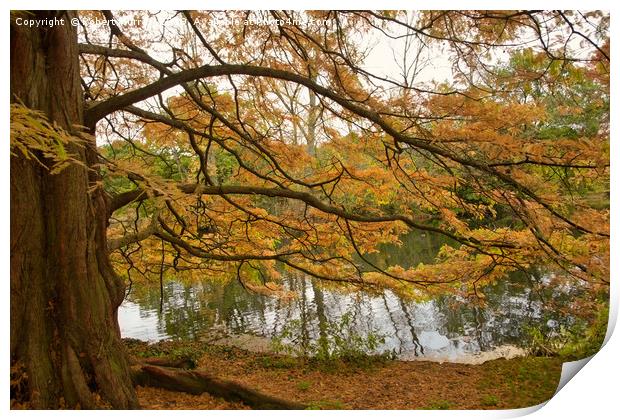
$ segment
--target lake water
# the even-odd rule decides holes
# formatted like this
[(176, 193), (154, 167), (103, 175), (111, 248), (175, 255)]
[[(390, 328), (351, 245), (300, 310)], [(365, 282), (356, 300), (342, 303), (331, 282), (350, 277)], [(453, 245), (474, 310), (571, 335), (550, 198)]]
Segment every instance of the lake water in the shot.
[[(246, 290), (237, 282), (223, 283), (206, 280), (192, 284), (170, 281), (166, 282), (161, 313), (159, 287), (135, 287), (118, 311), (122, 336), (150, 341), (168, 339), (212, 340), (217, 336), (258, 337), (255, 341), (245, 341), (245, 347), (260, 347), (294, 327), (294, 336), (307, 344), (328, 333), (330, 326), (338, 325), (344, 314), (352, 321), (343, 333), (364, 337), (372, 333), (385, 339), (376, 351), (393, 351), (401, 360), (424, 359), (461, 362), (482, 361), (490, 358), (516, 355), (529, 344), (529, 329), (538, 328), (551, 335), (563, 327), (569, 327), (575, 320), (564, 311), (579, 292), (575, 287), (547, 287), (549, 276), (538, 273), (516, 273), (503, 281), (483, 288), (486, 300), (484, 305), (452, 295), (440, 296), (424, 302), (408, 301), (388, 290), (381, 292), (345, 291), (303, 274), (284, 272), (283, 288), (297, 292), (298, 298), (290, 300), (256, 294)], [(439, 245), (426, 237), (405, 240), (411, 264), (429, 260)], [(383, 265), (406, 259), (408, 255), (396, 255), (387, 248), (372, 262)], [(426, 254), (415, 252), (415, 248), (428, 250)]]

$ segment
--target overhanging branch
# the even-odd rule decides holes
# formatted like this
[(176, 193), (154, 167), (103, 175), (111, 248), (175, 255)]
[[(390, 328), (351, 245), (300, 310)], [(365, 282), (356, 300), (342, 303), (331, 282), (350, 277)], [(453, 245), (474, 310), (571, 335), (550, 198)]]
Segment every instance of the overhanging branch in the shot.
[(242, 75), (271, 78), (293, 82), (305, 86), (320, 95), (332, 100), (348, 110), (374, 123), (395, 140), (421, 150), (425, 150), (435, 155), (442, 156), (467, 167), (475, 168), (500, 180), (520, 193), (532, 199), (541, 205), (554, 216), (580, 231), (606, 237), (610, 235), (603, 232), (594, 232), (561, 214), (529, 188), (509, 176), (493, 168), (489, 164), (458, 155), (435, 145), (424, 139), (403, 134), (388, 123), (376, 112), (347, 99), (324, 87), (309, 78), (283, 70), (249, 65), (226, 64), (213, 66), (207, 65), (193, 69), (184, 70), (162, 78), (146, 86), (95, 104), (86, 110), (85, 119), (87, 126), (94, 125), (98, 120), (111, 113), (122, 109), (153, 96), (177, 85), (201, 78), (221, 76)]
[[(365, 215), (351, 212), (341, 207), (337, 207), (326, 203), (316, 196), (308, 192), (298, 191), (282, 188), (274, 188), (250, 186), (189, 184), (177, 184), (177, 189), (185, 194), (204, 195), (259, 195), (269, 197), (279, 197), (302, 201), (312, 207), (325, 213), (334, 215), (350, 221), (365, 223), (401, 222), (412, 228), (437, 233), (469, 246), (482, 245), (482, 242), (474, 238), (467, 238), (434, 226), (424, 225), (405, 215)], [(112, 198), (112, 203), (122, 204), (146, 199), (150, 196), (142, 189), (135, 189)], [(515, 248), (513, 244), (497, 241), (485, 241), (484, 245), (506, 248)], [(157, 196), (162, 194), (155, 191), (152, 195)]]

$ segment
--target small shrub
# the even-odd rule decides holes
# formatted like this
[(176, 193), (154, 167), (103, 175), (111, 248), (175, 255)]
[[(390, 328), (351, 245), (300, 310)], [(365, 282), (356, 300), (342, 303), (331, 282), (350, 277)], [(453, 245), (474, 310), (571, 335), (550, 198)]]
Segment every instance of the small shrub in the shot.
[(530, 353), (537, 356), (559, 356), (567, 360), (579, 360), (593, 355), (601, 348), (606, 334), (609, 315), (609, 308), (607, 304), (603, 303), (599, 305), (596, 318), (589, 326), (584, 320), (577, 323), (569, 329), (562, 327), (557, 333), (550, 334), (538, 328), (533, 328), (528, 331), (530, 339)]
[(352, 313), (345, 313), (338, 322), (328, 322), (325, 328), (325, 334), (315, 340), (309, 340), (302, 335), (302, 330), (300, 320), (292, 320), (273, 341), (273, 347), (276, 352), (292, 355), (308, 362), (315, 363), (323, 367), (336, 367), (338, 363), (343, 362), (360, 367), (367, 367), (377, 362), (395, 358), (392, 352), (377, 354), (377, 350), (385, 341), (385, 337), (374, 330), (365, 335), (360, 335), (354, 328)]

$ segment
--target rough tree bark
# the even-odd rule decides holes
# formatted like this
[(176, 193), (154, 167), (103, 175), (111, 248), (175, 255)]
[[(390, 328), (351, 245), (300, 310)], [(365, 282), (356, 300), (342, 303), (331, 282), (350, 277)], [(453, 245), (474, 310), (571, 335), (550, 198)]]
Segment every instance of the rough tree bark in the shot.
[[(125, 286), (111, 268), (106, 239), (106, 230), (113, 203), (101, 188), (101, 177), (97, 169), (98, 161), (95, 138), (83, 139), (81, 143), (67, 144), (66, 151), (81, 163), (73, 164), (54, 175), (33, 159), (27, 159), (18, 152), (11, 156), (11, 321), (10, 348), (12, 369), (26, 372), (25, 398), (34, 409), (98, 407), (97, 394), (114, 408), (139, 408), (133, 382), (193, 393), (209, 392), (229, 400), (242, 401), (256, 408), (303, 408), (303, 405), (268, 396), (233, 382), (214, 378), (204, 373), (159, 368), (142, 363), (132, 369), (120, 336), (116, 310), (124, 298)], [(69, 23), (74, 13), (41, 11), (28, 16), (29, 20), (63, 19), (64, 24), (36, 28), (17, 25), (14, 16), (11, 23), (11, 102), (19, 101), (29, 108), (42, 111), (50, 121), (70, 133), (76, 134), (84, 122), (83, 98), (80, 82), (76, 28)], [(159, 365), (159, 360), (146, 360)]]
[[(120, 339), (116, 311), (123, 298), (124, 286), (111, 268), (106, 247), (107, 204), (104, 193), (100, 188), (93, 188), (101, 177), (93, 167), (97, 162), (94, 139), (81, 146), (69, 145), (66, 150), (85, 165), (73, 164), (54, 176), (37, 163), (20, 155), (11, 156), (11, 344), (11, 365), (23, 367), (27, 375), (28, 398), (34, 408), (76, 407), (91, 408), (96, 404), (95, 392), (116, 408), (138, 408), (138, 401), (132, 384), (128, 360)], [(37, 28), (17, 25), (13, 15), (11, 25), (11, 101), (20, 101), (26, 106), (44, 112), (50, 121), (70, 132), (83, 123), (83, 102), (80, 84), (76, 28), (69, 23), (74, 14), (42, 11), (27, 17), (33, 19), (64, 18), (64, 24)]]

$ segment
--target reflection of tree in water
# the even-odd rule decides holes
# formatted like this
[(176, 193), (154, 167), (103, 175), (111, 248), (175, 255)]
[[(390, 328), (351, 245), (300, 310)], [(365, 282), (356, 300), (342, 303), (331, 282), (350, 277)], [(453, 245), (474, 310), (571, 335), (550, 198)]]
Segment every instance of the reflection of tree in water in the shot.
[[(170, 282), (165, 285), (163, 312), (159, 316), (159, 330), (171, 337), (195, 340), (214, 326), (224, 326), (230, 333), (248, 333), (272, 337), (279, 335), (293, 319), (301, 329), (296, 335), (306, 348), (314, 339), (326, 345), (329, 326), (335, 324), (345, 312), (351, 315), (356, 334), (361, 336), (376, 331), (387, 337), (385, 350), (412, 352), (415, 356), (424, 355), (425, 350), (418, 336), (422, 331), (435, 332), (452, 340), (453, 344), (467, 347), (469, 351), (485, 351), (502, 344), (523, 345), (528, 328), (534, 326), (546, 328), (548, 320), (553, 319), (560, 325), (569, 325), (573, 321), (569, 315), (561, 315), (559, 309), (567, 306), (579, 291), (575, 288), (562, 292), (550, 287), (539, 287), (545, 279), (537, 269), (527, 273), (514, 273), (506, 281), (484, 287), (485, 303), (482, 307), (478, 302), (453, 295), (440, 296), (427, 303), (409, 302), (387, 290), (380, 294), (371, 295), (361, 291), (346, 291), (299, 273), (283, 272), (283, 286), (298, 293), (298, 299), (282, 300), (253, 293), (246, 290), (237, 282), (220, 283), (206, 280), (194, 285)], [(372, 254), (373, 264), (406, 266), (430, 261), (444, 242), (432, 235), (423, 235), (415, 232), (403, 238), (403, 248), (386, 245), (381, 254)], [(155, 311), (159, 308), (159, 289), (136, 286), (130, 297), (144, 310)], [(548, 307), (544, 302), (553, 302), (555, 308)]]
[(545, 280), (539, 269), (533, 269), (528, 272), (516, 272), (511, 274), (508, 280), (484, 287), (485, 304), (482, 308), (477, 301), (466, 300), (455, 296), (443, 296), (435, 300), (436, 305), (445, 318), (443, 333), (449, 337), (466, 336), (473, 339), (481, 351), (490, 350), (499, 343), (526, 346), (527, 332), (532, 327), (548, 330), (547, 321), (554, 320), (557, 326), (570, 326), (574, 320), (568, 309), (571, 303), (582, 291), (577, 287), (561, 291), (556, 288), (540, 287)]
[(399, 265), (406, 269), (416, 266), (421, 263), (427, 264), (433, 262), (442, 246), (446, 244), (454, 246), (458, 246), (454, 241), (448, 240), (442, 236), (437, 234), (432, 234), (421, 231), (413, 230), (400, 238), (402, 245), (388, 244), (383, 244), (379, 246), (379, 252), (365, 256), (369, 261), (381, 268), (386, 268), (390, 266)]
[[(194, 339), (209, 328), (214, 326), (225, 325), (233, 332), (243, 332), (249, 325), (246, 314), (250, 314), (259, 320), (264, 318), (264, 310), (265, 306), (264, 297), (247, 292), (241, 285), (235, 282), (224, 283), (205, 281), (191, 285), (173, 281), (169, 281), (165, 285), (164, 289), (163, 310), (159, 317), (159, 326), (168, 336), (186, 339)], [(136, 285), (129, 298), (138, 303), (143, 310), (152, 311), (159, 308), (159, 289)]]
[(323, 292), (316, 281), (310, 281), (314, 298), (314, 306), (316, 310), (316, 318), (318, 321), (318, 342), (323, 354), (327, 354), (329, 349), (327, 348), (328, 344), (328, 318), (327, 318), (325, 305)]
[(401, 296), (397, 296), (398, 301), (407, 321), (407, 325), (408, 325), (411, 336), (413, 348), (415, 356), (419, 356), (418, 349), (424, 355), (424, 349), (420, 342), (415, 330), (411, 316), (409, 310), (405, 305)]

